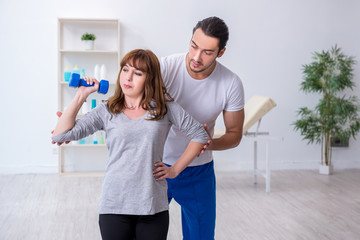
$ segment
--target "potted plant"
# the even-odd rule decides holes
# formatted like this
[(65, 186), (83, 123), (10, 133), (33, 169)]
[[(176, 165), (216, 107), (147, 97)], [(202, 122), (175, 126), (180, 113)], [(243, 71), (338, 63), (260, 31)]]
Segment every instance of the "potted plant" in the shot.
[(84, 44), (85, 50), (93, 50), (94, 48), (94, 42), (96, 39), (96, 38), (95, 34), (86, 32), (82, 35), (81, 40), (82, 40)]
[(299, 131), (304, 140), (308, 140), (308, 144), (316, 143), (321, 144), (321, 157), (320, 174), (331, 174), (333, 169), (331, 159), (332, 147), (331, 143), (333, 138), (339, 139), (344, 142), (351, 137), (355, 138), (360, 129), (360, 122), (359, 111), (360, 107), (358, 99), (354, 96), (347, 97), (344, 93), (347, 90), (352, 90), (355, 85), (352, 80), (353, 76), (353, 65), (356, 63), (353, 57), (346, 56), (342, 53), (340, 48), (336, 45), (329, 51), (316, 52), (312, 54), (314, 60), (312, 63), (303, 65), (303, 76), (304, 81), (301, 84), (301, 90), (307, 93), (320, 93), (321, 95), (318, 103), (313, 110), (306, 107), (301, 107), (298, 111), (299, 119), (294, 122), (294, 130)]

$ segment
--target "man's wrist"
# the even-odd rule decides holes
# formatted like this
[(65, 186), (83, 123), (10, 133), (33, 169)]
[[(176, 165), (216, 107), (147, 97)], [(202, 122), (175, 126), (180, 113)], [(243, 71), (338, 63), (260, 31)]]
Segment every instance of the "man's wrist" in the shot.
[(209, 145), (206, 149), (207, 150), (216, 150), (216, 146), (219, 141), (219, 139), (211, 139), (211, 143)]

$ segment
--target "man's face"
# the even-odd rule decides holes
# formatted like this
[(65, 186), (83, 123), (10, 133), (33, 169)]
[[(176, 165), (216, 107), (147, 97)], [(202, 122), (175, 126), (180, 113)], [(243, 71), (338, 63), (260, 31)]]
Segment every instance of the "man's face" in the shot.
[(192, 72), (197, 73), (203, 72), (207, 70), (213, 72), (211, 68), (215, 64), (216, 58), (222, 56), (223, 50), (219, 52), (219, 39), (205, 35), (203, 31), (199, 27), (194, 33), (190, 43), (190, 47), (188, 55), (188, 67)]

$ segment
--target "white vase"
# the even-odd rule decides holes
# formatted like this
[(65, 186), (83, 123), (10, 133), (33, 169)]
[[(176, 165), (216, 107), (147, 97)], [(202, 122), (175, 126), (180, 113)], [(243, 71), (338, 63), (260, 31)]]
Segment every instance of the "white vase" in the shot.
[(324, 165), (320, 165), (319, 169), (319, 173), (325, 175), (329, 175), (333, 173), (333, 167), (331, 164), (330, 166), (323, 164)]
[(92, 40), (82, 40), (84, 47), (85, 50), (94, 50), (94, 42), (96, 41)]

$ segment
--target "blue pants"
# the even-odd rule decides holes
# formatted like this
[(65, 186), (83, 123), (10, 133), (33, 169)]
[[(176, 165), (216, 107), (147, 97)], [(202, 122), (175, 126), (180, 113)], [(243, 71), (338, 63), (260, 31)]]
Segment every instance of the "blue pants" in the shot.
[(172, 198), (181, 206), (183, 240), (214, 240), (216, 211), (216, 187), (213, 160), (212, 162), (200, 166), (188, 167), (181, 172), (175, 179), (167, 179), (168, 185), (168, 194), (169, 204)]

